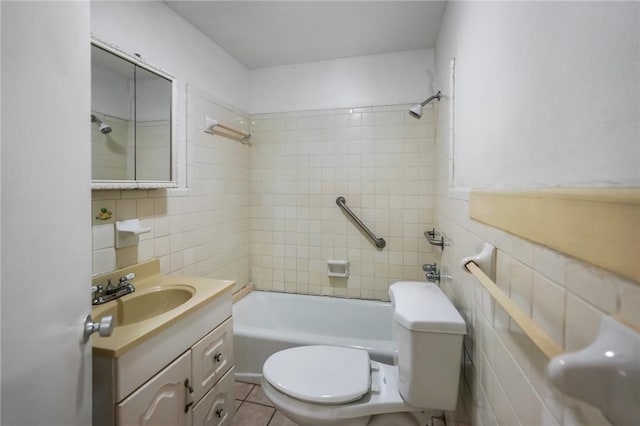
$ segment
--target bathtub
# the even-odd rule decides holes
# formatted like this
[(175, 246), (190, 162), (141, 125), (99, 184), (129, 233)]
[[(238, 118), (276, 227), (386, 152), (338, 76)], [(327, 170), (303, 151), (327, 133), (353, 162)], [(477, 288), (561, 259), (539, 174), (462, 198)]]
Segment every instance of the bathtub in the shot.
[(371, 359), (390, 364), (394, 361), (395, 349), (392, 339), (392, 308), (390, 303), (386, 302), (259, 291), (253, 291), (238, 301), (233, 306), (234, 354), (237, 380), (252, 383), (260, 383), (263, 364), (270, 355), (278, 351), (297, 346), (315, 344), (344, 345), (369, 350)]

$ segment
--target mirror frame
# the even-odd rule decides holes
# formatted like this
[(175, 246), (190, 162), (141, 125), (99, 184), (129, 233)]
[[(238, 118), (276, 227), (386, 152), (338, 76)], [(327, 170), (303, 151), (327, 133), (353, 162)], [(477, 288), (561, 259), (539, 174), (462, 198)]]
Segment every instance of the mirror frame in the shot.
[(178, 107), (178, 80), (174, 75), (159, 67), (145, 60), (139, 54), (130, 54), (119, 48), (92, 35), (90, 39), (90, 44), (100, 48), (133, 64), (141, 68), (156, 74), (170, 81), (171, 85), (171, 107), (170, 130), (171, 135), (170, 140), (170, 180), (166, 181), (156, 180), (91, 180), (91, 189), (96, 190), (105, 189), (109, 190), (118, 189), (144, 189), (177, 188), (177, 163), (176, 159), (177, 147), (177, 142), (176, 138), (178, 123), (177, 115)]

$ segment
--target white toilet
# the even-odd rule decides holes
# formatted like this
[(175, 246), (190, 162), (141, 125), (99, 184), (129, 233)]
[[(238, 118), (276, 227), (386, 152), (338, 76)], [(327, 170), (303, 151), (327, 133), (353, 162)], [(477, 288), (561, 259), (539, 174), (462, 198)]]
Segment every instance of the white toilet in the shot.
[(394, 308), (394, 336), (398, 351), (397, 365), (389, 365), (370, 360), (367, 350), (336, 346), (303, 346), (280, 351), (268, 358), (263, 367), (262, 389), (278, 410), (295, 422), (301, 425), (387, 426), (424, 425), (420, 412), (428, 410), (454, 410), (457, 399), (463, 336), (467, 332), (464, 320), (438, 286), (432, 283), (403, 281), (392, 284), (389, 291)]

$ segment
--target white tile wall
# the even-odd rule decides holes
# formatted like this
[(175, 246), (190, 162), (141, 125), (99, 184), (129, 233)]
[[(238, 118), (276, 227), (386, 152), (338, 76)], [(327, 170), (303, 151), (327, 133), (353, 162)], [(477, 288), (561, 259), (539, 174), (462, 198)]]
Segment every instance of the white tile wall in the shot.
[[(408, 105), (397, 106), (255, 115), (252, 128), (254, 144), (251, 149), (251, 208), (252, 212), (251, 279), (260, 289), (361, 298), (388, 299), (388, 284), (400, 279), (423, 279), (421, 265), (434, 260), (430, 249), (423, 236), (424, 231), (432, 229), (433, 145), (434, 130), (432, 110), (427, 110), (421, 121), (413, 119), (407, 115)], [(345, 196), (348, 205), (376, 235), (384, 238), (388, 245), (379, 251), (348, 219), (335, 203), (338, 196)], [(350, 277), (346, 279), (327, 277), (327, 259), (341, 259), (350, 261)]]
[(598, 410), (563, 395), (548, 382), (545, 371), (548, 360), (507, 316), (506, 312), (492, 302), (489, 296), (471, 276), (460, 271), (459, 264), (461, 258), (478, 252), (481, 242), (487, 241), (498, 248), (496, 278), (497, 285), (507, 294), (557, 343), (566, 350), (573, 351), (585, 346), (594, 338), (602, 315), (617, 314), (633, 324), (640, 325), (640, 286), (560, 253), (470, 220), (466, 192), (449, 189), (450, 160), (449, 134), (447, 98), (438, 105), (439, 110), (434, 155), (434, 164), (436, 177), (433, 215), (436, 228), (445, 233), (452, 243), (438, 260), (451, 277), (444, 281), (442, 287), (467, 318), (469, 334), (465, 339), (466, 360), (474, 365), (464, 365), (457, 412), (448, 413), (449, 423), (464, 425), (591, 425), (608, 424)]
[[(249, 281), (250, 208), (249, 203), (249, 147), (218, 135), (203, 133), (205, 113), (231, 125), (248, 126), (249, 117), (220, 104), (206, 94), (190, 88), (188, 94), (187, 138), (188, 150), (187, 167), (188, 189), (135, 191), (93, 191), (92, 213), (94, 239), (93, 274), (100, 274), (154, 257), (159, 258), (163, 273), (192, 275), (236, 280), (238, 286)], [(113, 222), (117, 219), (141, 218), (141, 225), (153, 228), (150, 233), (141, 235), (139, 246), (115, 250), (113, 238)], [(113, 213), (113, 219), (106, 221), (95, 220), (95, 216), (104, 207)]]
[[(435, 260), (422, 232), (432, 227), (434, 111), (427, 109), (419, 122), (407, 116), (408, 105), (261, 115), (251, 118), (252, 147), (246, 146), (221, 136), (204, 134), (204, 113), (234, 126), (247, 128), (250, 119), (216, 102), (206, 94), (191, 88), (188, 95), (187, 190), (93, 191), (94, 252), (94, 275), (154, 257), (160, 258), (162, 272), (234, 279), (241, 285), (251, 280), (261, 289), (362, 298), (388, 299), (388, 284), (401, 279), (423, 279), (421, 265)], [(114, 249), (113, 221), (138, 217), (152, 232), (141, 236), (139, 246), (120, 249)], [(345, 196), (348, 204), (376, 234), (386, 239), (387, 247), (378, 251), (337, 207), (334, 201), (338, 195)], [(326, 272), (328, 259), (347, 259), (351, 264), (349, 279), (329, 278)], [(102, 207), (112, 212), (114, 217), (105, 221), (94, 219)]]

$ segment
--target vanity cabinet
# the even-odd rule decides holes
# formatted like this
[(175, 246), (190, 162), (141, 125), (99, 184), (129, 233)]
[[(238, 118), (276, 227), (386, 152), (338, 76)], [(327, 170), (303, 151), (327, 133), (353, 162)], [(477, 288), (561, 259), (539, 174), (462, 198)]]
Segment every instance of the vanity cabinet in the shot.
[(232, 366), (233, 355), (232, 322), (230, 318), (195, 344), (187, 351), (124, 400), (116, 405), (116, 426), (141, 425), (164, 425), (181, 426), (202, 425), (213, 426), (229, 424), (233, 414), (235, 405), (233, 392), (234, 378)]
[(164, 425), (191, 426), (191, 411), (185, 408), (185, 402), (189, 400), (188, 388), (185, 386), (189, 383), (186, 378), (190, 377), (190, 355), (188, 351), (127, 398), (116, 406), (116, 425)]
[(226, 291), (181, 320), (127, 351), (114, 357), (103, 356), (94, 350), (93, 375), (94, 383), (93, 426), (169, 425), (174, 426), (222, 426), (230, 424), (235, 410), (234, 391), (234, 374), (233, 331), (231, 312), (231, 291)]

